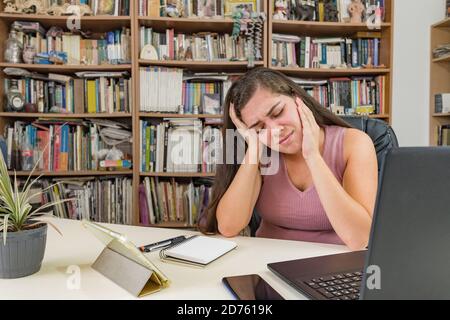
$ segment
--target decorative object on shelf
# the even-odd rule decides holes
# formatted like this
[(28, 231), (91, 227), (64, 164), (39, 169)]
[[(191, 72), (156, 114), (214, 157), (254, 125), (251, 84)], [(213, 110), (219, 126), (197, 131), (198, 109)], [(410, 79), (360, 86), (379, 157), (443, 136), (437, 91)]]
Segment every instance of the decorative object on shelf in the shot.
[(85, 4), (74, 4), (66, 3), (62, 5), (54, 5), (50, 7), (46, 10), (46, 14), (55, 16), (74, 15), (84, 16), (89, 15), (93, 15), (92, 9), (87, 5)]
[(178, 0), (168, 0), (167, 3), (163, 9), (163, 16), (165, 16), (175, 18), (182, 17), (184, 13), (184, 7), (182, 1)]
[[(158, 60), (158, 54), (156, 49), (153, 45), (149, 44), (146, 44), (141, 51), (140, 56), (141, 59), (152, 60)], [(179, 60), (181, 60), (180, 58)]]
[(36, 49), (34, 45), (28, 44), (30, 45), (26, 45), (23, 51), (23, 61), (28, 64), (33, 64), (34, 62), (34, 58), (36, 55)]
[(244, 8), (249, 12), (259, 12), (259, 8), (257, 8), (257, 1), (255, 0), (225, 0), (225, 6), (224, 15), (227, 17), (232, 17), (234, 12), (236, 11), (237, 7)]
[(336, 5), (333, 1), (334, 0), (324, 0), (324, 10), (325, 14), (324, 17), (324, 21), (329, 22), (338, 22), (339, 20), (338, 13), (339, 15)]
[(14, 79), (10, 79), (10, 85), (9, 90), (6, 95), (6, 102), (7, 110), (13, 112), (22, 112), (24, 108), (24, 105), (25, 101), (23, 96), (19, 90), (18, 87), (18, 80)]
[(351, 17), (350, 23), (360, 23), (362, 22), (365, 11), (365, 7), (361, 0), (352, 0), (352, 2), (348, 7), (348, 11)]
[(314, 21), (315, 15), (315, 11), (316, 5), (315, 1), (311, 0), (296, 0), (295, 13), (296, 18), (297, 16), (297, 20), (304, 21)]
[(275, 3), (275, 12), (273, 16), (273, 19), (276, 20), (287, 20), (287, 3), (283, 0), (277, 0)]
[(27, 1), (19, 0), (4, 0), (5, 7), (4, 10), (5, 13), (16, 13), (39, 14), (45, 14), (46, 10), (46, 8), (42, 0), (25, 0)]
[(16, 30), (11, 30), (8, 38), (5, 44), (5, 48), (4, 57), (5, 61), (9, 63), (22, 63), (22, 55), (23, 47), (22, 43), (18, 40), (18, 36)]

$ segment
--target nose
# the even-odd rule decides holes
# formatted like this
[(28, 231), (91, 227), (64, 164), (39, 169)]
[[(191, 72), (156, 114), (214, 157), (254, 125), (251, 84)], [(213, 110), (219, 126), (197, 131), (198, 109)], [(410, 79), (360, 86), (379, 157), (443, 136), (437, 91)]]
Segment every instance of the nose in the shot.
[(268, 133), (268, 139), (269, 144), (271, 144), (273, 140), (274, 141), (278, 140), (282, 135), (282, 132), (283, 126), (282, 126), (278, 123), (277, 122), (270, 119), (268, 119), (265, 124), (266, 129)]

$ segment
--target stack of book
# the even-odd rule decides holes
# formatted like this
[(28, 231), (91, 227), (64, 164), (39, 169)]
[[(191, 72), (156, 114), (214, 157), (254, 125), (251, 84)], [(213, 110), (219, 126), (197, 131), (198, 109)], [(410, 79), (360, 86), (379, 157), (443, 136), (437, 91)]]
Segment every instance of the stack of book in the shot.
[[(96, 35), (99, 39), (83, 39), (82, 35), (50, 29), (48, 32), (41, 26), (39, 22), (15, 21), (10, 28), (18, 30), (18, 39), (24, 45), (31, 45), (35, 48), (37, 53), (64, 52), (67, 56), (66, 63), (70, 65), (77, 65), (81, 64), (90, 65), (112, 64), (123, 63), (130, 63), (131, 59), (131, 28), (124, 28), (108, 32), (103, 35)], [(44, 60), (35, 59), (35, 63), (43, 63)]]
[[(131, 85), (132, 81), (127, 74), (117, 73), (91, 73), (81, 78), (58, 74), (51, 73), (47, 75), (32, 74), (17, 79), (18, 89), (24, 99), (25, 103), (31, 109), (39, 113), (105, 113), (130, 112), (132, 103)], [(9, 91), (11, 87), (11, 78), (4, 78), (4, 84), (5, 92)]]
[(157, 177), (146, 177), (143, 182), (139, 187), (140, 221), (143, 225), (150, 225), (167, 222), (177, 222), (184, 223), (188, 226), (192, 226), (196, 224), (208, 205), (211, 197), (211, 188), (212, 182), (204, 179), (199, 179), (195, 181), (185, 182), (179, 182), (174, 179), (164, 181), (160, 181)]
[(207, 126), (203, 126), (202, 121), (197, 119), (165, 119), (158, 124), (143, 120), (140, 121), (141, 150), (141, 170), (144, 172), (172, 172), (213, 173), (219, 160), (221, 148), (221, 132), (217, 127)]
[(49, 180), (44, 178), (40, 182), (43, 190), (48, 190), (42, 194), (42, 204), (65, 199), (72, 199), (70, 201), (59, 204), (53, 208), (53, 214), (57, 217), (61, 218), (81, 220), (84, 219), (99, 222), (117, 224), (125, 224), (130, 225), (133, 223), (132, 218), (132, 179), (125, 177), (105, 177), (99, 178), (62, 178)]
[[(20, 121), (16, 121), (11, 125), (7, 125), (6, 130), (7, 151), (6, 158), (8, 169), (13, 170), (31, 171), (36, 165), (36, 170), (41, 171), (52, 171), (59, 172), (72, 171), (95, 170), (103, 169), (100, 153), (111, 148), (103, 140), (100, 136), (100, 127), (94, 120), (90, 121), (85, 121), (81, 119), (39, 119), (31, 123), (27, 123)], [(131, 160), (131, 145), (125, 143), (117, 147), (124, 153), (124, 159)], [(128, 167), (116, 169), (129, 169), (128, 161), (122, 163)], [(24, 163), (23, 158), (26, 156), (29, 161)]]
[(183, 74), (183, 69), (159, 67), (140, 67), (140, 110), (143, 112), (183, 113), (188, 114), (203, 113), (208, 114), (219, 114), (222, 112), (221, 107), (232, 82), (227, 75), (209, 74)]
[(154, 32), (152, 28), (140, 27), (141, 50), (146, 45), (150, 44), (156, 49), (158, 56), (158, 60), (182, 60), (205, 61), (247, 61), (247, 55), (248, 39), (244, 36), (239, 36), (235, 38), (228, 34), (221, 34), (208, 32), (196, 33), (191, 35), (183, 33), (175, 33), (173, 29), (167, 29), (165, 33)]
[(352, 77), (332, 78), (325, 80), (314, 80), (292, 79), (301, 86), (312, 96), (326, 108), (336, 114), (343, 115), (368, 114), (385, 114), (385, 98), (386, 76), (378, 76), (376, 77)]
[(436, 137), (437, 145), (440, 146), (450, 146), (450, 125), (441, 125), (437, 127), (436, 133)]
[(300, 37), (291, 35), (273, 34), (272, 43), (272, 66), (283, 67), (322, 68), (357, 68), (363, 66), (379, 67), (380, 63), (380, 43), (381, 33), (369, 32), (359, 32), (354, 39), (346, 38), (322, 38)]

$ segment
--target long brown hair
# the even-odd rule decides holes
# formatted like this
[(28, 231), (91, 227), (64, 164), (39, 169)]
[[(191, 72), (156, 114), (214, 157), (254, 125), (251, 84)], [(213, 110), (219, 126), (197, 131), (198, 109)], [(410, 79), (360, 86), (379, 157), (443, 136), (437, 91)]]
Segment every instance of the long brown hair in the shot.
[[(236, 111), (236, 115), (241, 119), (241, 111), (247, 104), (258, 88), (264, 88), (272, 93), (301, 98), (304, 103), (312, 112), (318, 125), (322, 127), (325, 125), (335, 125), (348, 128), (350, 127), (346, 122), (325, 108), (312, 97), (302, 88), (282, 73), (277, 71), (262, 67), (258, 67), (248, 72), (232, 84), (224, 101), (224, 124), (222, 129), (223, 145), (223, 150), (227, 150), (226, 145), (226, 129), (237, 129), (229, 116), (229, 107), (232, 102)], [(217, 207), (220, 201), (232, 182), (240, 166), (238, 163), (228, 164), (223, 160), (224, 164), (218, 165), (214, 182), (211, 199), (208, 207), (205, 211), (198, 224), (199, 230), (204, 233), (217, 233), (218, 229), (216, 214)]]

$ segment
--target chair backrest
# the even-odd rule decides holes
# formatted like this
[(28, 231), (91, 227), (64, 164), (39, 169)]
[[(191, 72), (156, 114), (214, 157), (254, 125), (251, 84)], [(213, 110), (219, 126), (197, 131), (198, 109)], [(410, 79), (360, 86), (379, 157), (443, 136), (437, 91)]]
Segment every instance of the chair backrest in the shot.
[(346, 116), (341, 118), (353, 127), (362, 131), (369, 135), (372, 140), (374, 144), (377, 156), (378, 164), (378, 169), (380, 172), (386, 154), (389, 149), (393, 147), (398, 147), (398, 141), (396, 136), (392, 128), (384, 121), (378, 119), (374, 119), (366, 117), (356, 116)]
[[(377, 156), (379, 174), (382, 167), (387, 151), (391, 148), (399, 147), (397, 138), (392, 128), (384, 121), (363, 116), (344, 116), (341, 118), (354, 128), (362, 131), (369, 135), (374, 144)], [(261, 221), (261, 218), (255, 209), (253, 212), (252, 218), (249, 224), (251, 235), (254, 237)]]

